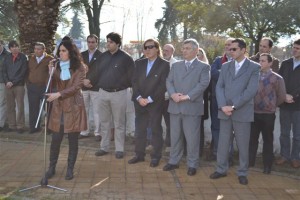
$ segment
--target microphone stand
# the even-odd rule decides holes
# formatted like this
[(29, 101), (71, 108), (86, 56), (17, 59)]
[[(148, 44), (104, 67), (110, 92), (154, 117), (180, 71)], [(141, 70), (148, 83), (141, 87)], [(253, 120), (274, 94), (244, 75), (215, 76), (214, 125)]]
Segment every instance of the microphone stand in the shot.
[[(44, 95), (41, 106), (40, 107), (39, 114), (36, 123), (35, 128), (37, 128), (39, 123), (40, 118), (43, 110), (44, 104), (45, 104), (45, 111), (46, 109), (45, 119), (44, 138), (44, 174), (42, 179), (41, 180), (39, 185), (37, 185), (27, 188), (18, 191), (21, 192), (26, 191), (32, 189), (40, 187), (48, 187), (54, 189), (55, 189), (66, 192), (68, 190), (50, 185), (48, 185), (48, 179), (46, 176), (47, 167), (46, 164), (46, 155), (47, 137), (47, 124), (48, 120), (47, 103), (46, 104), (45, 103), (46, 99), (46, 96)], [(53, 67), (52, 66), (48, 82), (45, 90), (45, 94), (47, 93), (49, 88), (54, 71), (55, 68)]]

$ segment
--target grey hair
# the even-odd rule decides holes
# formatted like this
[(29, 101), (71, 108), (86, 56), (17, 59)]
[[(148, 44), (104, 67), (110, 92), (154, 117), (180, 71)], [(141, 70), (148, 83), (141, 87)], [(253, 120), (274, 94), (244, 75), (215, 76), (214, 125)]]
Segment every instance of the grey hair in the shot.
[(192, 38), (188, 38), (190, 39), (186, 39), (183, 43), (184, 44), (188, 44), (188, 43), (192, 44), (193, 49), (197, 49), (198, 51), (199, 47), (199, 43), (197, 42), (198, 41)]
[(37, 46), (41, 46), (44, 50), (46, 48), (44, 43), (40, 42), (34, 42), (36, 43), (33, 45)]

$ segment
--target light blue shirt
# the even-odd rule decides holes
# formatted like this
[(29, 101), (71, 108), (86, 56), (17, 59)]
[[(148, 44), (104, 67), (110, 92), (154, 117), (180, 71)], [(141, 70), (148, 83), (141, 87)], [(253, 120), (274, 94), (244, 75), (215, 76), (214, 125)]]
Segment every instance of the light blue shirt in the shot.
[(146, 75), (147, 77), (149, 73), (152, 68), (153, 65), (156, 59), (152, 61), (148, 60), (147, 67)]
[(300, 65), (300, 60), (296, 60), (294, 57), (293, 62), (293, 69), (297, 69), (295, 68)]

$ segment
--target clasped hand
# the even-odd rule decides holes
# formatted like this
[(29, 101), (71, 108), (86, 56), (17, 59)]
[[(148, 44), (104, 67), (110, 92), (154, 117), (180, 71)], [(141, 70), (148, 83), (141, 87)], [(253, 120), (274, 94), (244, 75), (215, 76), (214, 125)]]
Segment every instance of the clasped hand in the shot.
[(188, 95), (184, 95), (181, 93), (175, 93), (171, 95), (171, 97), (173, 100), (173, 101), (177, 103), (188, 100), (189, 99)]

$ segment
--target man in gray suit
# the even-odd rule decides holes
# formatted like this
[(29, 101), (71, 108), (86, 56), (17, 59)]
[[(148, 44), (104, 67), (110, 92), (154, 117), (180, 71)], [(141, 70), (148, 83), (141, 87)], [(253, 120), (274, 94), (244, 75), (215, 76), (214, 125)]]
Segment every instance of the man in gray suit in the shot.
[(168, 111), (170, 114), (171, 140), (171, 144), (170, 159), (167, 165), (164, 166), (163, 171), (169, 171), (178, 168), (178, 164), (184, 152), (184, 136), (187, 143), (187, 161), (188, 169), (187, 173), (190, 177), (196, 174), (196, 170), (199, 165), (199, 154), (200, 130), (201, 116), (204, 112), (203, 98), (203, 94), (209, 83), (210, 79), (210, 66), (198, 60), (197, 56), (199, 48), (198, 42), (194, 39), (188, 39), (184, 41), (182, 53), (185, 60), (173, 64), (166, 82), (167, 90), (171, 98), (169, 104)]
[(240, 184), (247, 185), (248, 181), (247, 177), (248, 173), (248, 165), (249, 157), (248, 155), (251, 123), (254, 119), (254, 112), (253, 99), (258, 89), (259, 71), (260, 65), (252, 61), (245, 57), (246, 49), (246, 42), (242, 39), (236, 39), (232, 41), (230, 49), (231, 56), (234, 60), (223, 64), (216, 87), (216, 95), (219, 109), (218, 116), (220, 120), (220, 131), (218, 148), (217, 153), (217, 168), (215, 172), (209, 176), (212, 179), (217, 179), (223, 177), (225, 177), (228, 169), (228, 159), (230, 143), (233, 136), (233, 131), (239, 150), (239, 159), (240, 165), (237, 173)]

